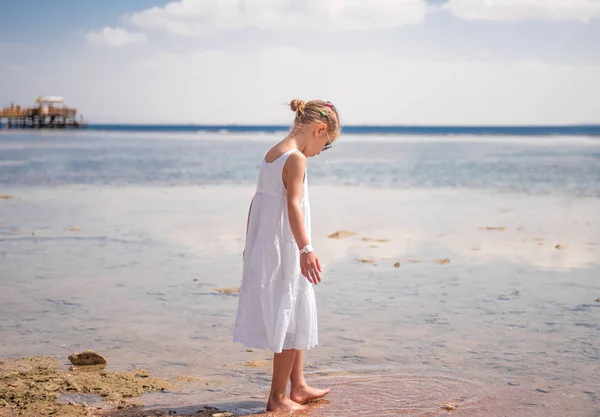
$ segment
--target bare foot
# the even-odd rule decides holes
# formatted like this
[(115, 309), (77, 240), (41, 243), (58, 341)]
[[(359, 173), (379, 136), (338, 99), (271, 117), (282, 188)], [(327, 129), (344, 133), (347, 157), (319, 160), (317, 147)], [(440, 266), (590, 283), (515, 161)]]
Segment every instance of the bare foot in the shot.
[(308, 407), (295, 402), (289, 398), (285, 396), (275, 396), (271, 395), (267, 403), (267, 411), (305, 411)]
[(307, 385), (299, 387), (292, 387), (290, 398), (297, 403), (301, 404), (322, 398), (326, 395), (330, 393), (331, 389), (329, 388), (325, 389), (321, 389), (313, 388)]

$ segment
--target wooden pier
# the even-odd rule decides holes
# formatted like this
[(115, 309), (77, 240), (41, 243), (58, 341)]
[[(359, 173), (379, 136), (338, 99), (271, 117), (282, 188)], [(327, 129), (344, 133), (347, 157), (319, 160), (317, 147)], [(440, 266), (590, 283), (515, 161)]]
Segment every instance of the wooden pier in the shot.
[(80, 128), (88, 126), (83, 121), (83, 117), (79, 115), (79, 121), (77, 118), (78, 111), (74, 108), (65, 107), (63, 97), (39, 97), (36, 99), (37, 107), (23, 107), (13, 104), (9, 107), (0, 110), (0, 128), (13, 129), (25, 129), (30, 128), (34, 129), (63, 128)]

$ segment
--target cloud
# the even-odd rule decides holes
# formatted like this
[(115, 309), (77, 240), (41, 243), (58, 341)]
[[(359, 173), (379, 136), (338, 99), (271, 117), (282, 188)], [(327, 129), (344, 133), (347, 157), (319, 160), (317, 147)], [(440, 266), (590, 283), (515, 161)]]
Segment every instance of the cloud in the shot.
[[(20, 77), (32, 81), (24, 84), (0, 64), (0, 90), (6, 98), (27, 104), (49, 85), (93, 123), (178, 123), (239, 124), (291, 123), (293, 115), (286, 104), (294, 98), (307, 100), (317, 98), (333, 101), (341, 112), (343, 124), (485, 124), (533, 124), (598, 123), (597, 98), (600, 93), (600, 65), (562, 64), (533, 61), (505, 62), (453, 61), (411, 61), (385, 51), (368, 51), (357, 61), (354, 51), (317, 52), (296, 47), (279, 46), (254, 49), (252, 53), (219, 51), (169, 52), (153, 53), (138, 47), (107, 67), (106, 55), (90, 51), (87, 59), (74, 62), (65, 61), (39, 75), (35, 59), (22, 70)], [(338, 71), (328, 71), (323, 68), (343, 68)]]
[(202, 36), (221, 30), (245, 28), (249, 27), (264, 28), (282, 28), (323, 31), (348, 31), (398, 27), (403, 25), (420, 23), (424, 20), (427, 12), (427, 2), (420, 0), (309, 0), (302, 1), (292, 0), (181, 0), (168, 3), (163, 7), (155, 7), (126, 16), (125, 20), (141, 28), (163, 30), (169, 33), (184, 36)]
[(564, 20), (587, 21), (600, 17), (600, 0), (475, 0), (449, 0), (443, 7), (454, 15), (466, 20), (524, 21), (529, 20)]
[(146, 35), (142, 33), (133, 33), (121, 28), (104, 27), (100, 32), (89, 32), (84, 35), (88, 41), (88, 42), (112, 47), (121, 47), (127, 45), (144, 42), (146, 41)]

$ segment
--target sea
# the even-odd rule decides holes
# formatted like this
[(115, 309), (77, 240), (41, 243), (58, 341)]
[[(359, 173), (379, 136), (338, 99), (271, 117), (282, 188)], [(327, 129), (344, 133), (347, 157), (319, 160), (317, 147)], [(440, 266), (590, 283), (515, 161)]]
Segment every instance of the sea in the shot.
[[(329, 400), (313, 407), (308, 416), (448, 416), (442, 405), (453, 404), (453, 416), (599, 416), (600, 410), (600, 126), (555, 127), (346, 127), (333, 147), (308, 161), (314, 245), (325, 269), (323, 283), (316, 287), (319, 319), (319, 346), (306, 353), (307, 378), (312, 385), (333, 387)], [(235, 319), (246, 218), (264, 153), (287, 134), (285, 126), (89, 126), (86, 130), (0, 131), (0, 358), (47, 355), (59, 358), (67, 368), (70, 353), (91, 348), (108, 358), (108, 370), (148, 369), (152, 374), (176, 380), (179, 390), (145, 395), (140, 400), (151, 411), (182, 414), (209, 404), (239, 415), (261, 412), (269, 389), (271, 354), (233, 344), (231, 333)]]
[[(439, 127), (358, 127), (346, 127), (335, 151), (321, 156), (325, 163), (311, 167), (311, 179), (315, 184), (401, 188), (474, 188), (537, 194), (565, 193), (575, 195), (598, 197), (600, 184), (600, 126), (546, 127), (475, 127), (467, 128)], [(31, 132), (27, 130), (1, 133), (0, 138), (0, 184), (34, 186), (38, 185), (51, 186), (72, 184), (125, 185), (253, 184), (256, 180), (256, 172), (266, 145), (280, 140), (286, 131), (284, 126), (184, 126), (96, 125), (84, 130)]]

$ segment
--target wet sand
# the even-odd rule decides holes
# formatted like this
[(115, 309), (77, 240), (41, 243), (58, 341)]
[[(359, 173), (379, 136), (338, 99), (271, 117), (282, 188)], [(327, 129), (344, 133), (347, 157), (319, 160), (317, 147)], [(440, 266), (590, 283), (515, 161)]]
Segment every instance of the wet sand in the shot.
[[(307, 353), (309, 381), (318, 386), (333, 386), (328, 401), (315, 405), (307, 415), (322, 416), (372, 415), (447, 416), (443, 404), (452, 404), (456, 416), (597, 416), (600, 363), (599, 345), (600, 293), (600, 201), (593, 198), (540, 197), (457, 190), (385, 190), (336, 187), (312, 187), (314, 245), (325, 267), (325, 282), (317, 288), (321, 345)], [(270, 378), (269, 352), (247, 350), (230, 342), (236, 306), (246, 214), (253, 190), (249, 187), (110, 187), (12, 188), (1, 192), (14, 198), (0, 200), (2, 284), (0, 315), (0, 359), (45, 354), (64, 361), (70, 353), (91, 348), (108, 358), (107, 372), (125, 372), (144, 367), (153, 375), (177, 383), (177, 389), (144, 394), (134, 400), (145, 408), (110, 412), (114, 413), (174, 412), (191, 414), (209, 405), (239, 415), (263, 411)]]

